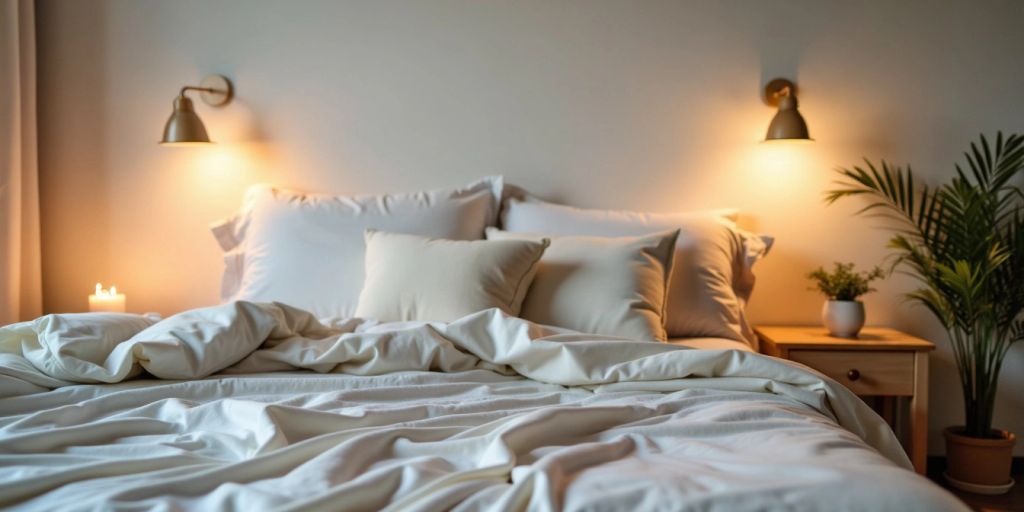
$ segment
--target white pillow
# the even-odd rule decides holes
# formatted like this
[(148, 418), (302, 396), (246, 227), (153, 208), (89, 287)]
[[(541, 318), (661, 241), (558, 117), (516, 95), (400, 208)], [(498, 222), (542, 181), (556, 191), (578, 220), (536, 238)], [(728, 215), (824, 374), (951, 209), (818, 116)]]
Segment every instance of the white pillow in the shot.
[(482, 239), (484, 227), (495, 224), (502, 191), (502, 177), (488, 177), (463, 188), (403, 194), (370, 195), (350, 197), (303, 193), (265, 186), (255, 186), (248, 191), (242, 212), (210, 227), (225, 253), (225, 268), (221, 297), (223, 301), (246, 300), (261, 302), (277, 301), (310, 311), (320, 318), (354, 316), (364, 277), (364, 233), (366, 229), (383, 229), (434, 237), (467, 240)]
[[(666, 332), (663, 324), (668, 284), (679, 229), (669, 232), (639, 237), (617, 237), (567, 236), (551, 237), (551, 244), (543, 256), (535, 278), (526, 296), (520, 317), (541, 324), (567, 328), (582, 332), (643, 340), (666, 341)], [(504, 232), (494, 228), (487, 228), (487, 239), (492, 240), (540, 239), (543, 235)]]
[(537, 270), (538, 263), (548, 244), (548, 240), (458, 241), (368, 230), (366, 234), (366, 278), (356, 313), (358, 317), (375, 319), (385, 322), (409, 321), (450, 322), (484, 309), (498, 308), (509, 315), (518, 316), (524, 298)]
[(582, 209), (548, 203), (532, 198), (523, 201), (510, 199), (503, 214), (505, 231), (552, 235), (633, 236), (680, 228), (669, 286), (665, 325), (669, 337), (715, 337), (739, 340), (756, 346), (757, 340), (746, 318), (744, 308), (754, 286), (753, 264), (767, 253), (773, 239), (757, 236), (738, 229), (732, 221), (735, 217), (735, 210), (665, 214)]

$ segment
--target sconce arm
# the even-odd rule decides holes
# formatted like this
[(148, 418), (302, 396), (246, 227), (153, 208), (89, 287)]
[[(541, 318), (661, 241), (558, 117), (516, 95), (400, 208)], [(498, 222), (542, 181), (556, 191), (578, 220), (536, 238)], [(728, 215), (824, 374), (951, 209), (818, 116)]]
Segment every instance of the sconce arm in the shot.
[(187, 91), (195, 91), (212, 93), (221, 92), (227, 92), (225, 91), (218, 91), (217, 89), (209, 87), (193, 86), (185, 86), (181, 88), (179, 93), (179, 97), (184, 97)]
[(185, 98), (188, 91), (195, 91), (200, 93), (200, 98), (209, 105), (214, 106), (222, 106), (226, 104), (233, 98), (234, 94), (233, 86), (227, 78), (220, 75), (211, 75), (204, 78), (198, 86), (191, 85), (187, 85), (181, 88), (177, 98)]

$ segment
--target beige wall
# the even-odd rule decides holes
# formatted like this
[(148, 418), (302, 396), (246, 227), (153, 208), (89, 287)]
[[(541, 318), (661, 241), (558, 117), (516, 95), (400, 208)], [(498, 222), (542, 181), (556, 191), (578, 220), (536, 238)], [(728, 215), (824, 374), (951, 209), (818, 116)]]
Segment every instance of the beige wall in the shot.
[[(1024, 70), (1019, 57), (1024, 44), (1024, 3), (1012, 1), (586, 1), (267, 1), (42, 0), (39, 7), (40, 105), (45, 298), (47, 311), (80, 311), (94, 282), (114, 283), (127, 292), (131, 310), (169, 312), (216, 302), (221, 256), (205, 225), (235, 209), (246, 186), (258, 182), (345, 193), (407, 190), (460, 184), (482, 175), (500, 173), (542, 195), (576, 205), (665, 211), (721, 206), (742, 207), (748, 224), (778, 237), (774, 252), (761, 266), (751, 314), (759, 322), (816, 322), (821, 301), (802, 276), (813, 267), (844, 259), (868, 266), (883, 259), (885, 236), (872, 220), (851, 217), (855, 203), (826, 208), (821, 201), (835, 166), (857, 163), (862, 154), (908, 163), (933, 180), (948, 176), (965, 145), (981, 131), (1024, 130)], [(237, 85), (238, 99), (224, 110), (197, 105), (218, 145), (211, 149), (169, 149), (155, 145), (178, 87), (214, 72), (227, 74)], [(773, 112), (758, 99), (761, 83), (778, 75), (798, 80), (802, 107), (817, 144), (794, 146), (758, 145)], [(895, 277), (867, 299), (870, 323), (893, 325), (946, 344), (925, 312), (900, 301), (911, 282)], [(960, 421), (958, 384), (945, 347), (932, 358), (932, 452), (942, 451), (938, 428)], [(1008, 357), (996, 424), (1024, 433), (1024, 352), (1018, 348)]]

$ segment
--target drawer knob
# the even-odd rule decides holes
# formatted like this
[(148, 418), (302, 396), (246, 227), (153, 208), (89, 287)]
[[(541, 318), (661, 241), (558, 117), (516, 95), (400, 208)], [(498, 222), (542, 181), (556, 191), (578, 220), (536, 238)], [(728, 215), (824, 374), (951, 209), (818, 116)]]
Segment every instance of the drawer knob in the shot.
[(847, 372), (847, 376), (850, 381), (855, 381), (859, 380), (861, 376), (860, 372), (856, 369), (852, 369)]

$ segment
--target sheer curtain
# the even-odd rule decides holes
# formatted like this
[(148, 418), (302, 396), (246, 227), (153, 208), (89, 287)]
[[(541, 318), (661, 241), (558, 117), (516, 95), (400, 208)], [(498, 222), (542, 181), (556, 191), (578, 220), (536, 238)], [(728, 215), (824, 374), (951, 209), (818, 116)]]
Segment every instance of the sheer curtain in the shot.
[(42, 312), (38, 178), (37, 163), (35, 31), (34, 26), (34, 0), (0, 0), (0, 325), (33, 318)]

